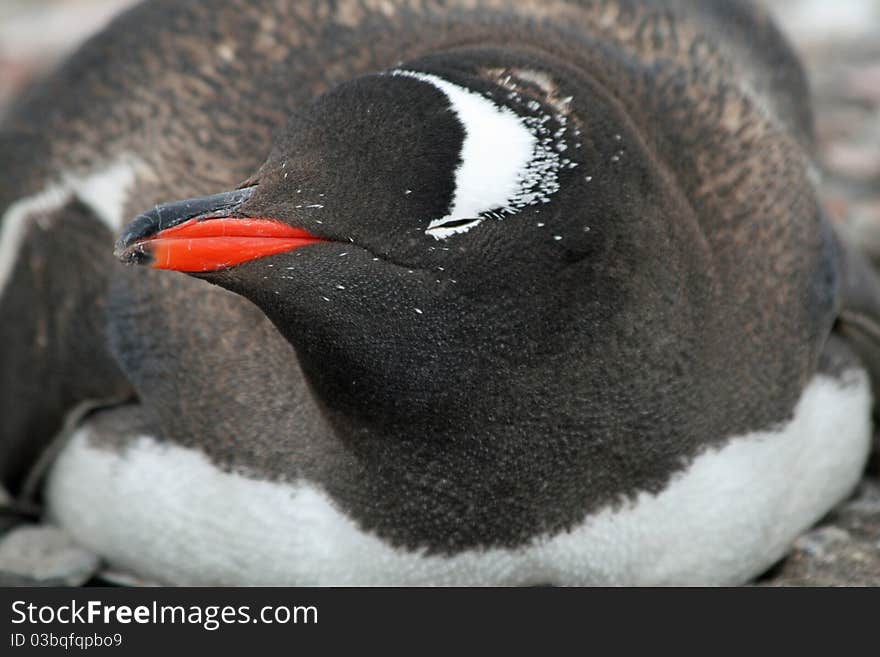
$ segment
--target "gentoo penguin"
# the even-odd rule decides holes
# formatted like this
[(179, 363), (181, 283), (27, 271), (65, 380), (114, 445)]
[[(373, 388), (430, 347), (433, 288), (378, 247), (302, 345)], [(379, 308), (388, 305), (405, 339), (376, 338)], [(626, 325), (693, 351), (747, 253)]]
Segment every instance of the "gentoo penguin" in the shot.
[[(123, 15), (15, 107), (0, 133), (2, 336), (3, 475), (18, 496), (43, 481), (44, 516), (115, 568), (149, 580), (178, 584), (734, 584), (750, 580), (783, 556), (794, 538), (846, 496), (860, 477), (871, 437), (870, 372), (877, 352), (880, 287), (869, 265), (835, 235), (816, 196), (808, 90), (795, 56), (763, 10), (739, 1), (289, 0), (153, 0)], [(62, 441), (51, 439), (71, 410), (91, 400), (93, 410), (68, 418)]]

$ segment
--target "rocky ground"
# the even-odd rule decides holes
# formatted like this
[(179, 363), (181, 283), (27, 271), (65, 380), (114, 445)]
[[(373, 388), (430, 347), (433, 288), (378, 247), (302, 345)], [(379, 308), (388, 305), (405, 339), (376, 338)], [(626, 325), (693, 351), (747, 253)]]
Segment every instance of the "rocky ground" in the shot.
[[(829, 214), (850, 239), (880, 258), (880, 0), (764, 0), (800, 52), (813, 84), (817, 124), (819, 159), (824, 174), (822, 185)], [(854, 497), (799, 539), (791, 555), (759, 581), (760, 585), (880, 585), (880, 458), (876, 453), (870, 471)], [(0, 5), (0, 116), (9, 101), (30, 79), (43, 73), (86, 36), (135, 0), (4, 0)]]

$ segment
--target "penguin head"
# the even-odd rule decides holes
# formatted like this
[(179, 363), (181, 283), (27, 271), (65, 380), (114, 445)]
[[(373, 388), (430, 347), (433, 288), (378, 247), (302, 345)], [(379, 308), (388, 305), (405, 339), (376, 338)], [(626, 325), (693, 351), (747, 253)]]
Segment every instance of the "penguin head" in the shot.
[(615, 105), (583, 84), (569, 89), (555, 72), (526, 61), (511, 67), (509, 58), (480, 54), (434, 57), (341, 84), (292, 117), (262, 167), (237, 190), (159, 206), (137, 218), (120, 239), (116, 252), (124, 261), (186, 272), (238, 293), (258, 305), (296, 349), (302, 365), (319, 396), (344, 415), (373, 416), (386, 423), (443, 411), (444, 423), (463, 418), (483, 395), (507, 406), (497, 412), (514, 414), (525, 392), (513, 390), (523, 378), (542, 379), (541, 394), (553, 395), (560, 368), (588, 372), (585, 362), (599, 349), (595, 327), (626, 307), (633, 267), (640, 267), (638, 254), (628, 252), (627, 231), (639, 214), (634, 209), (653, 186), (649, 165), (635, 154), (624, 172), (627, 150), (637, 143)]

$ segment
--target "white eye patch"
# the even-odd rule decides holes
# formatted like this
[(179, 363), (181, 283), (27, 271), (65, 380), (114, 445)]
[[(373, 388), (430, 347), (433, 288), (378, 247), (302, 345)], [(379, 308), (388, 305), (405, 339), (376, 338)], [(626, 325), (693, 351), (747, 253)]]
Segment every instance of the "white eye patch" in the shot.
[(507, 107), (500, 106), (484, 96), (431, 74), (396, 69), (392, 74), (409, 77), (431, 84), (446, 95), (464, 130), (465, 136), (460, 156), (461, 162), (455, 172), (455, 189), (450, 210), (445, 217), (431, 221), (425, 233), (444, 240), (452, 235), (466, 232), (485, 220), (485, 212), (497, 217), (515, 213), (529, 205), (549, 202), (549, 197), (559, 189), (558, 172), (562, 165), (559, 151), (553, 147), (554, 137), (561, 137), (560, 133), (550, 136), (546, 124), (551, 117), (521, 117)]

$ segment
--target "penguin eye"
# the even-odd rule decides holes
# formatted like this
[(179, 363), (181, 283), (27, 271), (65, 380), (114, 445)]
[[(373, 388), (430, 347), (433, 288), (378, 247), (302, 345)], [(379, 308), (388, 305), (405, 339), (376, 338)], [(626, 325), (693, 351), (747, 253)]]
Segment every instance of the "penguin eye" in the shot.
[(431, 221), (425, 233), (432, 236), (436, 239), (445, 239), (452, 235), (464, 233), (470, 230), (481, 223), (485, 219), (482, 217), (475, 217), (471, 218), (447, 218)]

